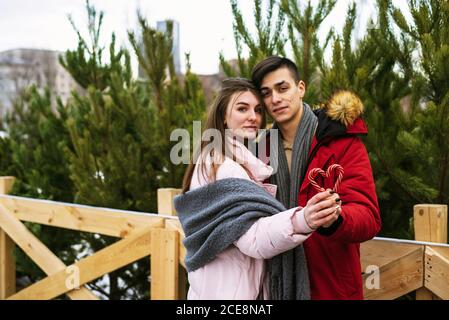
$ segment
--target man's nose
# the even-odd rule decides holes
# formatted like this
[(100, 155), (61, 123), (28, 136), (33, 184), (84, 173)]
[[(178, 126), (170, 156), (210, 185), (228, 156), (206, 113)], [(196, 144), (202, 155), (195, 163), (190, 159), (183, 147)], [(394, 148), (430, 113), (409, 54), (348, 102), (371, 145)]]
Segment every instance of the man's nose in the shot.
[(272, 103), (276, 105), (277, 104), (281, 102), (282, 101), (281, 96), (280, 94), (275, 91), (273, 91), (272, 94), (271, 99), (272, 97)]

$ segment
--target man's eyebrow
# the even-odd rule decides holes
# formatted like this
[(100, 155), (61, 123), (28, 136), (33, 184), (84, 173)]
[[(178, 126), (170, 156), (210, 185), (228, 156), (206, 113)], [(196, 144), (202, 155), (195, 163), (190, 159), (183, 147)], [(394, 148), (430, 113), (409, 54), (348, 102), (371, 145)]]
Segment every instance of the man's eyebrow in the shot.
[(277, 83), (276, 82), (274, 86), (276, 87), (280, 86), (285, 83), (285, 80), (283, 80)]
[[(281, 81), (274, 84), (274, 87), (278, 87), (287, 82), (284, 80)], [(269, 90), (269, 88), (267, 87), (262, 87), (260, 88), (261, 92), (263, 90)]]

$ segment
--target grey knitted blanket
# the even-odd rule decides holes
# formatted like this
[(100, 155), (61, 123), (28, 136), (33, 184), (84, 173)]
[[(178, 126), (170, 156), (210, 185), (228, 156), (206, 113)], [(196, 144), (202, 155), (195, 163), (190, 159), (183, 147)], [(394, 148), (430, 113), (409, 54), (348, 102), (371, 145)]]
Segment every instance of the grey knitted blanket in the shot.
[[(218, 254), (230, 246), (244, 234), (258, 218), (270, 216), (286, 210), (284, 206), (261, 187), (249, 180), (231, 178), (217, 181), (175, 197), (174, 204), (185, 234), (184, 245), (187, 251), (185, 263), (188, 271), (193, 271), (203, 266), (214, 259)], [(290, 270), (284, 273), (284, 266), (289, 265), (285, 259), (291, 260), (301, 255), (290, 255), (283, 257), (283, 253), (268, 261), (270, 265), (277, 266), (269, 270), (276, 270), (276, 274), (270, 274), (270, 281), (271, 285), (270, 294), (271, 299), (310, 299), (309, 285), (293, 275)], [(289, 261), (293, 265), (304, 265), (304, 260), (300, 263)], [(296, 278), (302, 281), (295, 282)]]

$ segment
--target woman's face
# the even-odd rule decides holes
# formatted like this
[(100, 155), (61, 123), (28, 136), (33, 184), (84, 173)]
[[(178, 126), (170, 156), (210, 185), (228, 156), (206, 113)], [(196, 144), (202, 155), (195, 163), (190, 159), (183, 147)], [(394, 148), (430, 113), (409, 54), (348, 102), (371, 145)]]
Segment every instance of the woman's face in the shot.
[(255, 139), (257, 135), (257, 130), (260, 129), (262, 121), (262, 107), (259, 101), (255, 95), (249, 91), (239, 92), (233, 94), (227, 107), (225, 121), (227, 128), (232, 130), (233, 136), (250, 139)]

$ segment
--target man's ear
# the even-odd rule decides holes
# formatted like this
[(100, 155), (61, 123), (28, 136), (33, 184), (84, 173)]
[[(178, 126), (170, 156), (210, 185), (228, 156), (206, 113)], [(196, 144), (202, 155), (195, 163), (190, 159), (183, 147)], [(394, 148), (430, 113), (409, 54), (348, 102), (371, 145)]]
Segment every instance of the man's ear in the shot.
[(297, 85), (298, 89), (299, 89), (301, 98), (303, 98), (305, 94), (306, 86), (304, 81), (300, 80)]

